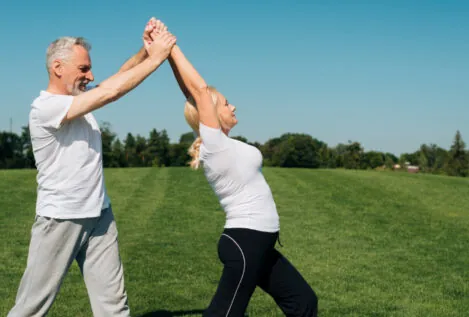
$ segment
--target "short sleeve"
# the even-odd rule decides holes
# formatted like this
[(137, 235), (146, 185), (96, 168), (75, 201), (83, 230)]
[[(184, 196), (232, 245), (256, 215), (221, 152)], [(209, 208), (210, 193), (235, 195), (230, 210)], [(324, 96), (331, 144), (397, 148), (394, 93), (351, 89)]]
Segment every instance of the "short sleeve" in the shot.
[(62, 121), (68, 112), (73, 101), (74, 96), (64, 95), (52, 95), (38, 101), (34, 103), (35, 117), (36, 121), (39, 126), (46, 128), (59, 129)]
[(228, 143), (229, 139), (221, 130), (220, 128), (215, 128), (209, 127), (199, 122), (199, 130), (201, 139), (204, 146), (209, 152), (217, 152), (225, 150), (229, 145)]

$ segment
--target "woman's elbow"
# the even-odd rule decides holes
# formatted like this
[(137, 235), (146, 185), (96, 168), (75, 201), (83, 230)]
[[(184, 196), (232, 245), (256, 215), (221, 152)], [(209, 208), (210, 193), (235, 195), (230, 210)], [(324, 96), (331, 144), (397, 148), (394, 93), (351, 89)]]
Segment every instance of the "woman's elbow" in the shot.
[(211, 93), (209, 88), (208, 85), (204, 84), (205, 85), (202, 85), (194, 87), (192, 94), (192, 95), (195, 100), (199, 100), (205, 96), (210, 95)]

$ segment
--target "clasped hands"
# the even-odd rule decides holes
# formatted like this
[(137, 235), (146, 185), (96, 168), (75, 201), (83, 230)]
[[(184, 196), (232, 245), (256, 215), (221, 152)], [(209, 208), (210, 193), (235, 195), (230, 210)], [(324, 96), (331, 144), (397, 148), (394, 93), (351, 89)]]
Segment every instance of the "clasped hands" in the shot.
[(148, 56), (153, 57), (158, 57), (166, 59), (170, 53), (172, 48), (176, 42), (176, 37), (171, 33), (167, 30), (167, 26), (162, 22), (153, 17), (147, 22), (147, 23), (142, 36), (144, 46)]

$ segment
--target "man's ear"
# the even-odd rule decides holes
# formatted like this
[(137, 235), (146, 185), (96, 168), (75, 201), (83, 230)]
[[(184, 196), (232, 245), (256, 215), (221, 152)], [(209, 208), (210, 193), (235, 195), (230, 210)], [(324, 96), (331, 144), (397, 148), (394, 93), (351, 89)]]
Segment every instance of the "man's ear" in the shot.
[(63, 68), (63, 63), (59, 60), (55, 60), (52, 65), (52, 69), (55, 74), (57, 77), (61, 77), (63, 74), (64, 66)]

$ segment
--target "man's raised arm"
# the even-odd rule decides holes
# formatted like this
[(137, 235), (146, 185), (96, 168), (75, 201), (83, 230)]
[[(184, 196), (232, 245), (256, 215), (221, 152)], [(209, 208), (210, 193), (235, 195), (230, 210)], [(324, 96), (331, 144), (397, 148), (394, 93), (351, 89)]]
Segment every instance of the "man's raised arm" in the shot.
[(158, 34), (151, 44), (144, 43), (145, 50), (147, 51), (148, 57), (143, 61), (137, 65), (127, 70), (122, 71), (112, 76), (101, 83), (97, 87), (75, 97), (67, 113), (62, 122), (68, 121), (84, 115), (105, 105), (118, 99), (133, 89), (137, 86), (163, 63), (168, 56), (173, 46), (176, 42), (176, 38), (170, 33), (165, 31)]
[(121, 67), (118, 72), (119, 73), (124, 72), (134, 67), (144, 61), (148, 56), (148, 54), (144, 46), (142, 46), (138, 52), (127, 60)]

